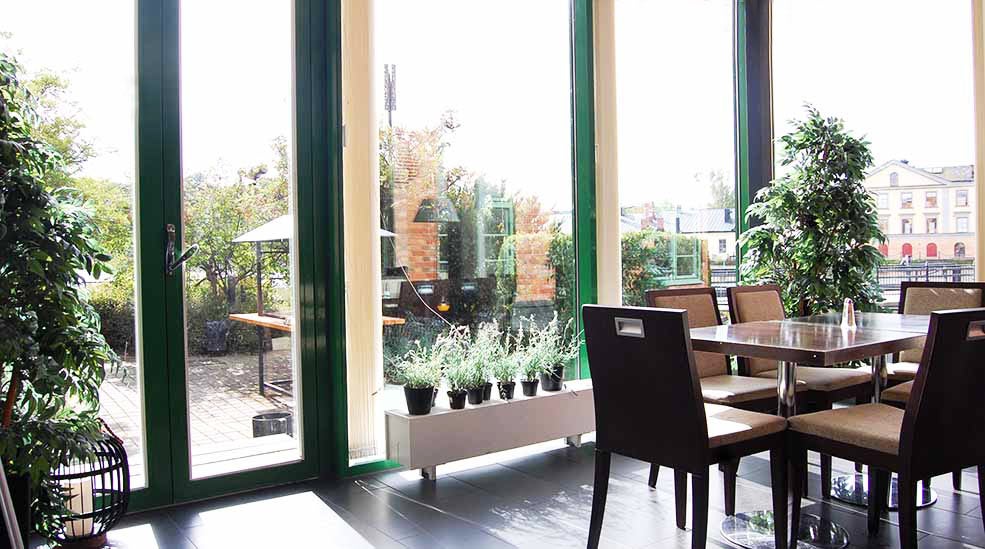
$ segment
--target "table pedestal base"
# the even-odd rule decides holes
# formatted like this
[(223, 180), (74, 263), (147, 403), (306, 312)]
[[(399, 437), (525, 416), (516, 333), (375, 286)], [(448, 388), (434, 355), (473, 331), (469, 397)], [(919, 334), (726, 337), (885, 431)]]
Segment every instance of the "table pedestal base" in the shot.
[[(721, 532), (724, 538), (733, 544), (748, 549), (771, 549), (775, 548), (774, 537), (773, 513), (769, 511), (756, 511), (747, 513), (738, 513), (734, 516), (728, 517), (721, 523)], [(847, 531), (839, 525), (816, 515), (803, 513), (801, 518), (797, 549), (845, 549), (849, 544), (849, 537)]]
[[(868, 504), (868, 478), (866, 474), (860, 473), (849, 475), (839, 476), (832, 479), (831, 496), (840, 501), (865, 508)], [(937, 502), (937, 494), (930, 488), (924, 486), (922, 482), (918, 484), (917, 497), (917, 508), (925, 508)], [(898, 478), (894, 475), (891, 480), (889, 500), (889, 510), (896, 510), (898, 506)]]

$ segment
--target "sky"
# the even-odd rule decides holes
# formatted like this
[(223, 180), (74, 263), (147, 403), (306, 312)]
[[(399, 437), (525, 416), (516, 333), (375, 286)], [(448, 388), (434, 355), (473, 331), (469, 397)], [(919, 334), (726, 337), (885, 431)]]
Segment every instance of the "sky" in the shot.
[[(567, 211), (571, 206), (571, 139), (568, 0), (377, 0), (376, 66), (398, 65), (396, 125), (413, 128), (435, 125), (444, 111), (453, 110), (461, 126), (450, 139), (445, 163), (469, 167), (494, 182), (506, 181), (508, 188), (538, 195), (548, 208)], [(781, 135), (806, 101), (845, 120), (849, 129), (870, 139), (877, 162), (903, 158), (918, 166), (973, 163), (973, 121), (970, 10), (967, 0), (775, 0), (773, 38), (775, 134)], [(728, 182), (734, 181), (734, 145), (731, 4), (728, 0), (616, 0), (620, 202), (626, 206), (652, 201), (702, 207), (709, 201), (707, 183), (694, 174), (721, 171)], [(231, 178), (238, 168), (272, 162), (271, 140), (291, 133), (291, 0), (199, 0), (182, 5), (182, 149), (184, 174), (213, 169)], [(132, 0), (105, 0), (85, 3), (68, 0), (36, 0), (5, 5), (0, 28), (14, 37), (0, 40), (0, 48), (15, 51), (29, 72), (50, 68), (70, 80), (69, 100), (86, 126), (84, 132), (99, 154), (84, 167), (83, 174), (131, 182), (134, 174), (134, 16)], [(386, 121), (379, 91), (381, 123)]]

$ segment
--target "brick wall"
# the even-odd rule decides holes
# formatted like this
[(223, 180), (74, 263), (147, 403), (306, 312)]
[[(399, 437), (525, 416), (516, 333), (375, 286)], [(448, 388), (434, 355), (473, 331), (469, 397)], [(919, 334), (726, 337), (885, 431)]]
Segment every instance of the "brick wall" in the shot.
[(552, 234), (548, 231), (549, 217), (548, 212), (542, 211), (539, 201), (535, 197), (518, 198), (514, 204), (514, 210), (516, 241), (517, 302), (538, 301), (552, 301), (555, 293), (555, 283), (552, 269), (548, 261), (548, 253)]

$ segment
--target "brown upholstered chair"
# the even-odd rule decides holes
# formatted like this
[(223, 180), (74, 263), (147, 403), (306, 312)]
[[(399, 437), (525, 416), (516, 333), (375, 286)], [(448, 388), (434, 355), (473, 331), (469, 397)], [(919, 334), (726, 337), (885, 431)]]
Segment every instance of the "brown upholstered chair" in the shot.
[[(746, 410), (775, 414), (777, 406), (777, 381), (764, 378), (731, 375), (728, 357), (724, 355), (697, 351), (694, 355), (703, 400), (707, 403), (729, 406)], [(647, 290), (645, 294), (648, 307), (688, 310), (689, 328), (717, 326), (722, 324), (717, 305), (717, 294), (713, 287), (690, 287), (675, 289)], [(725, 513), (730, 516), (735, 514), (735, 490), (739, 460), (719, 464), (725, 478)], [(659, 464), (651, 464), (649, 485), (655, 488), (659, 470)], [(800, 383), (797, 391), (807, 391), (807, 384)], [(685, 491), (681, 490), (677, 497), (686, 497)]]
[[(981, 398), (985, 387), (985, 308), (932, 312), (930, 329), (909, 400), (904, 411), (885, 404), (869, 404), (791, 417), (789, 423), (791, 477), (796, 479), (806, 475), (807, 450), (811, 449), (866, 463), (869, 467), (869, 486), (876, 487), (869, 497), (869, 532), (878, 532), (881, 513), (886, 503), (890, 471), (899, 473), (899, 524), (901, 544), (904, 549), (917, 548), (916, 493), (918, 480), (971, 466), (978, 467), (980, 503), (985, 506), (985, 403)], [(800, 482), (793, 482), (792, 531), (798, 531), (802, 487)]]
[[(831, 409), (834, 403), (852, 398), (858, 403), (870, 402), (873, 393), (871, 371), (866, 369), (834, 368), (797, 366), (796, 371), (797, 380), (805, 382), (807, 388), (806, 401), (798, 404), (799, 411), (814, 411)], [(773, 320), (784, 320), (785, 314), (779, 287), (774, 285), (732, 287), (727, 290), (730, 315), (733, 323)], [(738, 358), (739, 374), (776, 380), (778, 363), (772, 360)], [(821, 454), (821, 497), (829, 499), (831, 491), (832, 464), (830, 455)]]
[[(582, 312), (594, 395), (597, 436), (595, 458), (595, 479), (588, 548), (597, 548), (601, 533), (612, 453), (673, 468), (678, 489), (683, 491), (687, 473), (692, 474), (692, 548), (704, 548), (707, 540), (709, 470), (711, 465), (768, 450), (771, 454), (773, 500), (777, 548), (785, 547), (787, 516), (787, 478), (785, 464), (785, 418), (702, 402), (696, 363), (691, 344), (687, 312), (680, 310), (584, 305)], [(677, 525), (683, 529), (686, 519), (686, 509), (678, 498)]]

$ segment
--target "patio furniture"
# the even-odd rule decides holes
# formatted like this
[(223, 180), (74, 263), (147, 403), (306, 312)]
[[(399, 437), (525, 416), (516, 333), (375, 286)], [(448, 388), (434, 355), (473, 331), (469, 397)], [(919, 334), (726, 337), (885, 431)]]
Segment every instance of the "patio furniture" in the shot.
[[(595, 548), (599, 544), (605, 507), (612, 452), (674, 469), (676, 490), (683, 494), (687, 473), (692, 474), (692, 548), (704, 548), (707, 537), (709, 476), (709, 466), (768, 450), (771, 456), (773, 507), (777, 525), (773, 540), (778, 548), (786, 547), (787, 481), (785, 454), (785, 419), (775, 416), (702, 402), (695, 357), (689, 339), (688, 312), (679, 310), (610, 307), (585, 305), (582, 310), (594, 393), (596, 424), (595, 478), (588, 547)], [(686, 510), (679, 497), (676, 518), (679, 529), (685, 526)]]
[[(857, 330), (841, 330), (841, 313), (828, 314), (774, 321), (761, 321), (691, 329), (691, 339), (693, 350), (735, 355), (742, 357), (779, 361), (777, 381), (779, 415), (789, 418), (796, 413), (796, 379), (800, 363), (808, 366), (827, 367), (854, 360), (872, 358), (873, 366), (871, 377), (874, 395), (877, 401), (885, 382), (885, 355), (916, 347), (924, 340), (929, 320), (927, 316), (872, 313), (856, 313)], [(728, 516), (722, 526), (723, 536), (743, 547), (762, 547), (772, 543), (774, 535), (768, 525), (774, 520), (764, 510)], [(823, 539), (825, 547), (846, 547), (849, 541), (846, 530), (826, 519), (811, 515), (803, 515), (800, 532), (802, 541), (818, 543)]]
[[(917, 548), (916, 497), (918, 479), (973, 466), (978, 467), (980, 502), (985, 506), (985, 408), (981, 396), (985, 391), (985, 308), (932, 313), (927, 341), (914, 384), (911, 399), (904, 410), (877, 403), (809, 414), (790, 418), (792, 479), (806, 474), (806, 451), (813, 449), (869, 464), (870, 485), (876, 486), (878, 497), (869, 497), (868, 528), (870, 533), (877, 533), (890, 471), (899, 472), (899, 525), (901, 545), (905, 549)], [(800, 519), (801, 483), (793, 482), (793, 527), (795, 532)]]
[[(695, 352), (694, 357), (703, 399), (706, 403), (724, 405), (746, 410), (776, 414), (776, 381), (730, 374), (729, 356), (703, 352)], [(647, 290), (645, 297), (649, 307), (688, 310), (689, 328), (722, 325), (718, 310), (716, 289), (708, 287), (656, 290)], [(733, 460), (719, 465), (725, 477), (725, 509), (727, 515), (735, 515), (735, 491), (739, 460)], [(650, 470), (649, 485), (655, 488), (660, 465), (653, 463)], [(678, 499), (686, 498), (686, 490), (679, 490), (676, 495)], [(807, 390), (806, 384), (798, 383), (798, 391)]]
[[(799, 381), (806, 382), (807, 390), (805, 408), (810, 411), (831, 409), (835, 402), (851, 399), (860, 404), (870, 401), (873, 393), (871, 385), (871, 372), (846, 368), (821, 368), (803, 367), (798, 370)], [(764, 320), (784, 320), (785, 314), (779, 287), (775, 285), (737, 286), (728, 289), (728, 300), (730, 315), (733, 323)], [(744, 375), (773, 379), (777, 376), (778, 366), (777, 361), (739, 358), (739, 371)], [(832, 482), (832, 465), (831, 456), (822, 454), (820, 458), (821, 472), (821, 493), (823, 498), (830, 498)]]

